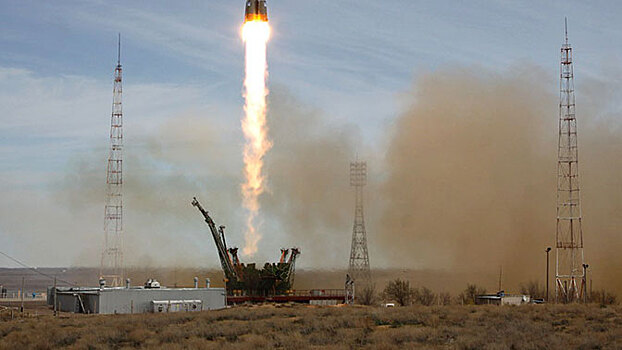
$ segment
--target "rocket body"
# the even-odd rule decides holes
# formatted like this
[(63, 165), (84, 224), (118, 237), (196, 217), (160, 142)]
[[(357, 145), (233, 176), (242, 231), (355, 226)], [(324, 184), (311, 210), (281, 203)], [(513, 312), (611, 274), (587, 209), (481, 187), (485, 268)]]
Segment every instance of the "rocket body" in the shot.
[(245, 8), (245, 18), (244, 22), (255, 21), (261, 21), (266, 22), (268, 21), (267, 12), (267, 7), (266, 0), (247, 0)]

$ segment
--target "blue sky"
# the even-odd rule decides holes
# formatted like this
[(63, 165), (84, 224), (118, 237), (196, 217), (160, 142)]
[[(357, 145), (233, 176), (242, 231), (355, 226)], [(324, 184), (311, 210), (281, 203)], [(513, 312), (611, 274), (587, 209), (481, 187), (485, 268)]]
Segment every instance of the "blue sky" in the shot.
[[(103, 179), (117, 34), (121, 31), (124, 74), (124, 108), (129, 153), (148, 147), (150, 139), (167, 139), (164, 130), (175, 130), (177, 123), (210, 115), (210, 124), (219, 127), (213, 137), (228, 140), (229, 147), (221, 152), (231, 157), (222, 174), (208, 166), (197, 173), (236, 184), (228, 175), (241, 170), (240, 148), (244, 141), (238, 125), (242, 114), (243, 47), (239, 35), (244, 2), (225, 0), (171, 2), (167, 1), (0, 1), (0, 165), (0, 192), (0, 248), (37, 265), (74, 265), (97, 250), (75, 242), (83, 224), (89, 241), (100, 239), (103, 199), (95, 189), (93, 204), (76, 218), (76, 209), (57, 198), (58, 188), (69, 185), (84, 168)], [(285, 90), (301, 103), (329, 116), (327, 125), (355, 125), (363, 140), (358, 147), (363, 150), (382, 149), (385, 132), (408, 101), (404, 97), (419, 76), (448, 66), (477, 67), (512, 74), (512, 68), (522, 64), (537, 65), (556, 79), (564, 18), (568, 16), (570, 40), (575, 50), (577, 84), (590, 77), (605, 77), (622, 57), (622, 32), (619, 20), (622, 4), (615, 1), (396, 1), (346, 0), (269, 1), (269, 15), (273, 33), (269, 46), (269, 83), (272, 88)], [(168, 163), (156, 161), (152, 169), (179, 175), (198, 158), (176, 163), (178, 156)], [(209, 247), (192, 252), (190, 262), (197, 262)], [(63, 247), (54, 253), (45, 248), (51, 245)], [(152, 259), (147, 251), (141, 253), (147, 259)], [(11, 263), (0, 259), (0, 267)]]

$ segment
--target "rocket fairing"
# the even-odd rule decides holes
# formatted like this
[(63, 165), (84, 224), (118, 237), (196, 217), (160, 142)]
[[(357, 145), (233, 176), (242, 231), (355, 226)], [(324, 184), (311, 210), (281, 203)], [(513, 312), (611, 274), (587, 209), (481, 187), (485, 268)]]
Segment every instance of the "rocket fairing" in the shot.
[(266, 0), (247, 0), (245, 10), (245, 18), (244, 23), (251, 21), (261, 21), (266, 22), (268, 21), (267, 12), (267, 7)]

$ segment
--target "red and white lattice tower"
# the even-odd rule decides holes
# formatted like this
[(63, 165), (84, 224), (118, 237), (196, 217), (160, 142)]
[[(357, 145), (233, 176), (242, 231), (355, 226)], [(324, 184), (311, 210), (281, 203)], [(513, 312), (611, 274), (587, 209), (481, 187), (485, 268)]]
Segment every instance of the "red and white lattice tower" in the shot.
[(122, 107), (122, 67), (120, 63), (120, 35), (119, 33), (118, 54), (118, 61), (115, 70), (110, 135), (110, 151), (107, 166), (107, 173), (106, 180), (107, 188), (104, 218), (104, 246), (101, 258), (100, 277), (106, 280), (107, 284), (114, 286), (121, 286), (124, 278), (123, 255), (123, 207), (122, 188), (123, 182), (122, 169), (123, 147), (123, 131), (122, 126), (123, 122)]
[(572, 56), (572, 48), (568, 42), (567, 27), (566, 22), (565, 41), (561, 48), (559, 123), (558, 154), (557, 218), (556, 233), (556, 301), (561, 302), (580, 301), (585, 295), (586, 291), (585, 268), (583, 250), (582, 215), (580, 196), (578, 160), (577, 123), (575, 112), (574, 78)]

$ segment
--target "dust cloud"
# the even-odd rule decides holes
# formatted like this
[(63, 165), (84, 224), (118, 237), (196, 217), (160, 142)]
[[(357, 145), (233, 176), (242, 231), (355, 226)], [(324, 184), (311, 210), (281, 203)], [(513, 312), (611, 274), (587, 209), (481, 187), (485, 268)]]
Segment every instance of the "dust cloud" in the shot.
[[(266, 157), (266, 169), (268, 176), (268, 192), (261, 197), (263, 214), (276, 220), (275, 231), (281, 232), (281, 244), (288, 247), (295, 245), (302, 249), (301, 261), (306, 267), (341, 268), (347, 265), (352, 216), (352, 198), (349, 186), (349, 163), (354, 153), (355, 143), (351, 128), (331, 122), (327, 115), (302, 104), (284, 89), (276, 88), (271, 91), (269, 109), (269, 129), (273, 144), (272, 150)], [(265, 239), (269, 239), (270, 233), (265, 233)]]
[[(411, 105), (395, 122), (386, 156), (387, 178), (377, 196), (382, 199), (384, 207), (376, 230), (379, 234), (375, 241), (386, 255), (400, 257), (390, 263), (421, 269), (451, 270), (458, 276), (475, 272), (490, 275), (489, 289), (497, 283), (499, 268), (503, 269), (503, 282), (511, 288), (528, 279), (543, 279), (545, 272), (545, 247), (554, 246), (556, 205), (557, 102), (554, 77), (536, 67), (513, 67), (506, 72), (495, 73), (476, 68), (440, 70), (421, 77), (414, 86)], [(580, 88), (577, 99), (581, 186), (583, 203), (585, 251), (586, 260), (593, 268), (594, 288), (612, 287), (611, 280), (615, 281), (617, 290), (621, 290), (620, 271), (622, 257), (616, 253), (622, 242), (622, 219), (615, 213), (622, 209), (622, 180), (618, 175), (622, 166), (622, 142), (619, 116), (603, 120), (603, 110), (595, 104), (582, 104)], [(597, 81), (582, 82), (586, 90), (599, 86)]]

